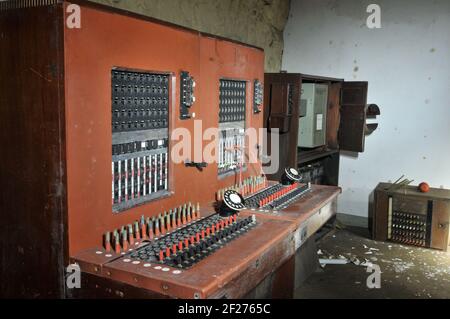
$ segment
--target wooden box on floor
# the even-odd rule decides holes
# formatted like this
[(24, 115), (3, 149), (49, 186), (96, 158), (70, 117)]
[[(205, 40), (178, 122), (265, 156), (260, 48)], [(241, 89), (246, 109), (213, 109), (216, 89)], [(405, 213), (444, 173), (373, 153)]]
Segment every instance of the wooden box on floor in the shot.
[(404, 187), (400, 189), (391, 189), (392, 184), (386, 183), (380, 183), (374, 191), (372, 210), (372, 235), (373, 239), (383, 241), (389, 241), (429, 248), (431, 248), (448, 251), (449, 247), (450, 194), (450, 190), (431, 188), (428, 193), (423, 193), (418, 191), (417, 187), (411, 186)]

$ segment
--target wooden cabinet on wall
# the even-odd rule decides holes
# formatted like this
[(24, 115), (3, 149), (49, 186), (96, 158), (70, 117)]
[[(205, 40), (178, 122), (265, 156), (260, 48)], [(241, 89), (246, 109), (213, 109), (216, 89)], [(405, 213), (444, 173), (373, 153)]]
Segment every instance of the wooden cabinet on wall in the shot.
[[(377, 128), (377, 124), (366, 124), (367, 118), (373, 118), (380, 114), (378, 106), (374, 104), (367, 104), (367, 98), (368, 82), (348, 82), (341, 79), (295, 73), (265, 73), (264, 125), (268, 128), (267, 154), (272, 155), (271, 137), (275, 134), (279, 136), (279, 169), (277, 173), (270, 175), (270, 179), (279, 179), (285, 167), (297, 167), (305, 180), (317, 184), (338, 185), (339, 177), (339, 159), (340, 151), (359, 153), (364, 151), (365, 137)], [(306, 114), (301, 114), (305, 107), (301, 102), (302, 98), (303, 88), (311, 84), (318, 84), (326, 88), (326, 101), (325, 114), (313, 119), (323, 125), (324, 134), (322, 145), (307, 148), (299, 147), (299, 130), (303, 127), (299, 126), (300, 118)], [(311, 124), (317, 130), (316, 123)]]

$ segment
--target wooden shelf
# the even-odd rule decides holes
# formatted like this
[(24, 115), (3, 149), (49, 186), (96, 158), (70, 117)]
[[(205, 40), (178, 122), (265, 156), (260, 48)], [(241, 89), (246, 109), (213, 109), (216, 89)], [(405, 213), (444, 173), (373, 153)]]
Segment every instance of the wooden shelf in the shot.
[(339, 152), (339, 150), (333, 149), (335, 150), (327, 149), (315, 149), (309, 151), (299, 150), (298, 153), (297, 159), (297, 164), (299, 165), (318, 159), (335, 154)]

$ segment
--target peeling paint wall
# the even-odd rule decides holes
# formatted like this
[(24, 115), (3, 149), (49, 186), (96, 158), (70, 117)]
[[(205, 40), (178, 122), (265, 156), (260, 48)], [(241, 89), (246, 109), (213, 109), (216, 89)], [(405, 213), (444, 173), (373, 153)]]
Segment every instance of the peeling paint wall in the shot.
[[(368, 102), (380, 104), (381, 113), (378, 130), (366, 138), (366, 150), (356, 158), (345, 155), (341, 156), (340, 181), (343, 191), (338, 208), (339, 212), (363, 216), (367, 216), (369, 194), (380, 181), (393, 181), (404, 174), (416, 184), (426, 180), (431, 186), (450, 188), (450, 35), (450, 0), (378, 0), (374, 2), (370, 0), (294, 0), (292, 4), (290, 17), (285, 30), (285, 45), (283, 68), (291, 72), (300, 72), (345, 78), (349, 80), (365, 80), (369, 82)], [(368, 14), (365, 9), (371, 2), (381, 5), (381, 29), (369, 29), (366, 25)]]
[(266, 56), (265, 66), (266, 72), (276, 72), (280, 71), (283, 48), (283, 31), (289, 14), (290, 0), (92, 0), (92, 1), (131, 11), (198, 30), (204, 32), (236, 40), (263, 48)]

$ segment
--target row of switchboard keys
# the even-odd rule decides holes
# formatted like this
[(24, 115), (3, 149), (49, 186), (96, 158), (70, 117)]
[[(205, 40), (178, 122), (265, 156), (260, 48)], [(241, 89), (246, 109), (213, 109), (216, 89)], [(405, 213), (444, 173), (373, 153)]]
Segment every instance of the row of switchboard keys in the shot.
[(168, 153), (166, 149), (159, 153), (151, 155), (147, 155), (123, 160), (119, 160), (112, 162), (112, 205), (150, 195), (154, 193), (168, 189)]

